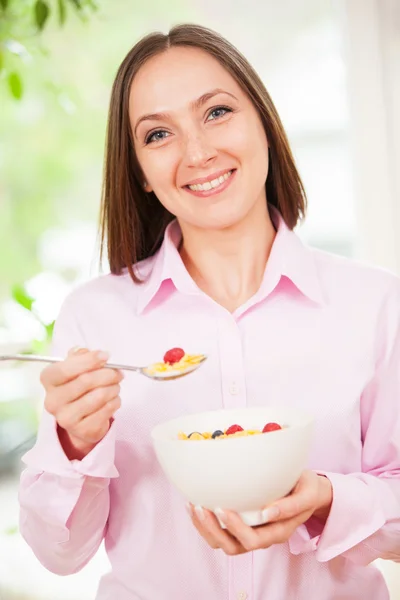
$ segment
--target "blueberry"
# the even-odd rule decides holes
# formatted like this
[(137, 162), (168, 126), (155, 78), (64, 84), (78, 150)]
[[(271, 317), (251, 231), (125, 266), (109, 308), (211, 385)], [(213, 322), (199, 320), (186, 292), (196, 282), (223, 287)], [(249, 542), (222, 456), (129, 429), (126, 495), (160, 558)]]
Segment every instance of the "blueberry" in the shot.
[(212, 435), (213, 440), (214, 439), (222, 435), (224, 435), (224, 432), (220, 430), (216, 430)]

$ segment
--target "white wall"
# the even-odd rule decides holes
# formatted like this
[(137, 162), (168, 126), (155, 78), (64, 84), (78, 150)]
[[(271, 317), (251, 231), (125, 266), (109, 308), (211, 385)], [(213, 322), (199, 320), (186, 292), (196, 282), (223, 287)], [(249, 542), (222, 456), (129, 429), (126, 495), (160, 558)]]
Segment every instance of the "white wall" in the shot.
[(362, 259), (395, 271), (400, 275), (400, 0), (342, 0), (343, 14), (350, 111), (350, 121), (349, 125), (352, 142), (354, 173), (355, 219), (357, 224), (356, 239), (356, 255)]
[[(342, 11), (345, 33), (345, 43), (349, 94), (351, 143), (354, 166), (354, 191), (356, 234), (355, 250), (358, 258), (388, 268), (400, 274), (400, 0), (343, 0)], [(390, 588), (391, 600), (400, 600), (400, 565), (387, 561), (378, 561)]]

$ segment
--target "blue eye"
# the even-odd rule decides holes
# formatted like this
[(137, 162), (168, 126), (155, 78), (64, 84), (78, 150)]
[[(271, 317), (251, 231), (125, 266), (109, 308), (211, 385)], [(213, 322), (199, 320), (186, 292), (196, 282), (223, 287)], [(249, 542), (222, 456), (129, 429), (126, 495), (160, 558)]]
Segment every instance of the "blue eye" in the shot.
[(167, 131), (163, 130), (157, 130), (148, 135), (145, 140), (145, 144), (153, 143), (156, 142), (161, 141), (166, 138), (169, 134)]
[(215, 108), (210, 111), (209, 115), (208, 120), (215, 120), (222, 117), (233, 110), (227, 107), (221, 106)]

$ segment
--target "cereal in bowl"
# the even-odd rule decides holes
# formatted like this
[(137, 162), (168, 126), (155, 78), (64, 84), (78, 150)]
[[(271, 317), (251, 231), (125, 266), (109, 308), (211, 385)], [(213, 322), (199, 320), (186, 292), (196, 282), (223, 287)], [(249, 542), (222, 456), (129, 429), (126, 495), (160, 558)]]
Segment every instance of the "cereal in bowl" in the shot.
[(239, 424), (234, 424), (225, 430), (218, 429), (213, 432), (201, 432), (195, 431), (188, 434), (181, 432), (178, 433), (178, 439), (181, 440), (209, 440), (207, 439), (219, 440), (228, 438), (249, 436), (261, 434), (279, 430), (285, 428), (276, 422), (269, 422), (264, 426), (262, 430), (258, 429), (243, 429)]

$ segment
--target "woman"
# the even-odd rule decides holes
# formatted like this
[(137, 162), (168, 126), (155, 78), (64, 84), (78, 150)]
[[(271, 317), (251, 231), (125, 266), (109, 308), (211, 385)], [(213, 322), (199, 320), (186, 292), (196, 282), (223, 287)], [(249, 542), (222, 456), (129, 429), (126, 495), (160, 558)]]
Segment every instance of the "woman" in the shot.
[[(109, 120), (102, 216), (112, 274), (90, 281), (67, 298), (55, 327), (53, 353), (68, 358), (43, 370), (42, 381), (46, 391), (45, 409), (36, 446), (26, 455), (20, 492), (22, 534), (44, 566), (58, 574), (76, 573), (92, 558), (103, 539), (113, 570), (101, 580), (97, 600), (245, 599), (260, 600), (388, 599), (388, 591), (378, 570), (369, 564), (376, 558), (400, 559), (400, 436), (398, 397), (400, 389), (400, 284), (395, 276), (304, 246), (292, 230), (305, 212), (305, 195), (280, 119), (260, 79), (239, 52), (217, 34), (200, 26), (177, 26), (167, 35), (153, 34), (141, 40), (124, 59), (113, 86)], [(214, 515), (200, 507), (185, 506), (183, 498), (168, 484), (153, 454), (149, 433), (155, 424), (187, 412), (268, 404), (299, 406), (316, 415), (317, 428), (310, 463), (291, 495), (268, 508), (268, 524), (257, 528), (246, 527), (232, 511), (220, 515), (227, 529), (222, 529)], [(103, 368), (108, 356), (117, 363), (150, 364), (175, 345), (189, 352), (206, 352), (211, 358), (191, 376), (165, 384)]]

